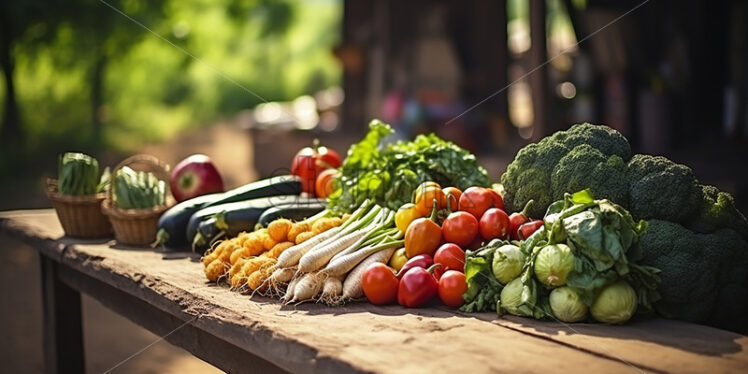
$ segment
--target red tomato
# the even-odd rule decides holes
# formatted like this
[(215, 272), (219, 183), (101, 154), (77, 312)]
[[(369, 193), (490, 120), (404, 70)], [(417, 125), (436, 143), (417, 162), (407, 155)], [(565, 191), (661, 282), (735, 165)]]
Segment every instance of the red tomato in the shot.
[(503, 199), (499, 193), (495, 190), (491, 188), (487, 188), (488, 191), (492, 198), (493, 203), (492, 207), (494, 208), (498, 208), (504, 210), (504, 206)]
[(454, 270), (464, 272), (465, 252), (458, 246), (452, 243), (448, 243), (441, 246), (436, 252), (434, 256), (434, 263), (440, 263), (445, 271)]
[(431, 214), (434, 203), (434, 199), (436, 199), (437, 205), (437, 210), (443, 209), (446, 205), (446, 199), (444, 193), (440, 187), (436, 186), (428, 186), (423, 188), (419, 188), (416, 192), (414, 202), (415, 200), (416, 210), (423, 216), (428, 216)]
[(494, 197), (488, 189), (480, 187), (470, 187), (463, 192), (459, 200), (459, 210), (468, 212), (469, 213), (479, 220), (486, 210), (490, 209), (494, 204)]
[(323, 170), (331, 168), (337, 168), (341, 166), (341, 159), (337, 152), (324, 146), (319, 146), (317, 141), (315, 141), (314, 147), (306, 147), (300, 150), (293, 159), (291, 167), (291, 174), (299, 176), (301, 180), (303, 191), (311, 194), (315, 194), (315, 185), (317, 177)]
[(453, 307), (460, 307), (463, 303), (463, 298), (462, 296), (467, 290), (466, 276), (462, 273), (454, 270), (449, 270), (444, 273), (439, 281), (438, 290), (439, 297), (445, 305)]
[(462, 195), (462, 191), (455, 187), (447, 187), (442, 190), (445, 195), (446, 199), (447, 207), (450, 211), (454, 211), (458, 210), (460, 196)]
[(470, 244), (478, 233), (479, 229), (479, 222), (472, 214), (463, 211), (451, 212), (442, 224), (442, 235), (446, 242), (454, 243), (462, 247), (464, 247)]
[(332, 193), (334, 189), (333, 184), (334, 180), (338, 173), (338, 169), (334, 169), (330, 168), (332, 169), (327, 169), (321, 172), (317, 178), (315, 185), (315, 192), (318, 198), (326, 198)]
[(486, 240), (490, 240), (496, 238), (507, 238), (509, 233), (509, 217), (504, 211), (498, 208), (491, 208), (485, 212), (479, 223), (481, 236)]
[(362, 289), (367, 298), (372, 304), (379, 305), (384, 305), (392, 303), (396, 301), (399, 287), (399, 282), (393, 269), (381, 263), (372, 263), (365, 271), (362, 276), (361, 283)]

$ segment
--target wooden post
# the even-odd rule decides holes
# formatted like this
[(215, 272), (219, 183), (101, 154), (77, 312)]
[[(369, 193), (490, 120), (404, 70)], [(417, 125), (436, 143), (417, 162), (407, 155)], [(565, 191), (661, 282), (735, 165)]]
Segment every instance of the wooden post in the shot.
[(530, 0), (530, 30), (531, 38), (530, 61), (530, 69), (538, 69), (529, 75), (529, 77), (532, 93), (532, 100), (534, 120), (533, 123), (533, 134), (532, 139), (536, 141), (545, 136), (550, 130), (548, 121), (550, 108), (549, 104), (548, 83), (547, 65), (542, 65), (547, 62), (546, 31), (546, 7), (545, 0)]
[(44, 255), (40, 255), (43, 307), (43, 336), (45, 372), (53, 374), (72, 374), (85, 372), (85, 363), (82, 330), (81, 305), (80, 293), (60, 281), (57, 270), (58, 264)]

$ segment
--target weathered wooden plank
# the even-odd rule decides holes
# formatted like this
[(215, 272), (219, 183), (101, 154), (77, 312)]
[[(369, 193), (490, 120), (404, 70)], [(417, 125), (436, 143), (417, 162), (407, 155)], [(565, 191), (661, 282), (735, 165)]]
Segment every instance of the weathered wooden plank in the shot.
[(457, 316), (451, 311), (435, 309), (408, 310), (397, 307), (377, 307), (366, 304), (356, 304), (341, 308), (330, 308), (317, 305), (303, 305), (296, 308), (282, 307), (272, 300), (242, 296), (203, 281), (200, 263), (187, 260), (162, 260), (162, 255), (148, 250), (119, 249), (100, 244), (80, 244), (61, 250), (52, 239), (61, 234), (54, 215), (0, 213), (0, 226), (36, 241), (45, 253), (61, 256), (60, 261), (74, 270), (105, 283), (183, 321), (199, 316), (191, 325), (257, 356), (270, 360), (285, 370), (311, 372), (351, 371), (368, 372), (405, 372), (432, 370), (467, 370), (479, 372), (526, 371), (629, 371), (633, 368), (655, 372), (740, 371), (746, 367), (746, 337), (707, 327), (673, 321), (658, 320), (636, 321), (625, 326), (614, 326), (575, 324), (570, 327), (554, 323), (515, 318), (496, 320), (492, 314)]
[[(58, 273), (61, 281), (73, 288), (89, 295), (98, 300), (106, 307), (120, 314), (173, 344), (181, 347), (198, 357), (229, 373), (288, 373), (266, 360), (248, 353), (240, 347), (235, 346), (216, 336), (206, 333), (192, 325), (198, 316), (191, 317), (185, 313), (186, 320), (155, 308), (146, 302), (98, 280), (68, 267), (62, 267)], [(64, 374), (72, 371), (59, 371)]]
[(646, 370), (682, 373), (698, 373), (711, 372), (718, 369), (728, 372), (740, 372), (748, 369), (748, 338), (739, 334), (700, 325), (665, 319), (639, 319), (631, 321), (624, 326), (581, 323), (567, 324), (551, 321), (537, 321), (519, 317), (509, 316), (492, 321), (499, 325), (579, 349), (617, 358)]

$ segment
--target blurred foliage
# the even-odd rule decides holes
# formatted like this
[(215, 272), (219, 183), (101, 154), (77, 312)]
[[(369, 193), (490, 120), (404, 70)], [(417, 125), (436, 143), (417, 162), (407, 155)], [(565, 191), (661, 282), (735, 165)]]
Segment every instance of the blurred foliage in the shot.
[[(162, 140), (192, 126), (197, 126), (268, 100), (287, 100), (339, 83), (340, 71), (331, 50), (338, 40), (343, 3), (335, 0), (105, 0), (134, 20), (129, 19), (99, 0), (28, 0), (23, 2), (2, 2), (3, 21), (12, 20), (0, 32), (0, 37), (13, 40), (9, 47), (24, 153), (42, 152), (50, 144), (62, 144), (71, 149), (111, 148), (122, 150), (134, 149), (144, 141)], [(8, 95), (4, 78), (0, 77), (0, 98), (4, 104)], [(135, 21), (150, 29), (153, 33), (138, 25)]]

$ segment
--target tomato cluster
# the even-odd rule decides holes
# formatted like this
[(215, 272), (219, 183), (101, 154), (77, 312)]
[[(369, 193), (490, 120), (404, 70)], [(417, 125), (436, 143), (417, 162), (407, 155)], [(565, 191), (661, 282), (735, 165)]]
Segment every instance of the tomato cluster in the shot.
[(396, 301), (401, 305), (407, 307), (420, 307), (428, 302), (438, 295), (439, 299), (446, 305), (459, 308), (463, 302), (462, 295), (467, 289), (466, 279), (463, 273), (465, 254), (456, 244), (446, 243), (437, 250), (434, 257), (428, 254), (420, 254), (412, 257), (403, 263), (401, 253), (392, 257), (389, 265), (400, 266), (399, 270), (381, 263), (376, 263), (369, 266), (362, 276), (361, 285), (365, 295), (372, 304), (379, 305), (389, 304)]
[[(524, 239), (537, 229), (542, 221), (530, 221), (525, 212), (529, 205), (522, 212), (506, 215), (501, 195), (495, 189), (479, 187), (469, 187), (464, 192), (454, 187), (441, 188), (436, 182), (425, 182), (414, 191), (412, 203), (405, 204), (397, 212), (395, 218), (396, 227), (405, 235), (404, 247), (397, 250), (390, 260), (389, 265), (376, 264), (367, 269), (362, 278), (362, 287), (367, 297), (372, 303), (381, 305), (396, 302), (407, 307), (419, 307), (438, 295), (445, 305), (459, 307), (463, 302), (462, 295), (467, 288), (464, 272), (465, 249), (476, 249), (486, 241), (498, 238), (516, 240)], [(440, 223), (438, 212), (446, 216)]]

